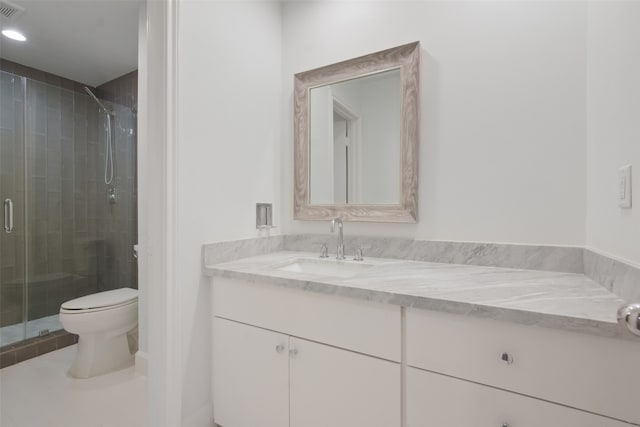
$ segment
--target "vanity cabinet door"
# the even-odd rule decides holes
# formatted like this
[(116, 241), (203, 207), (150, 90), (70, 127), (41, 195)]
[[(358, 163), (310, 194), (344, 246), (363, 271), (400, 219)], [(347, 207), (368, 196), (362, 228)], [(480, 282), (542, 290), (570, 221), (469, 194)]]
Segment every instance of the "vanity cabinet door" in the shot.
[(290, 365), (291, 427), (399, 427), (401, 423), (401, 364), (297, 338), (290, 338)]
[(214, 334), (213, 353), (213, 398), (215, 423), (223, 427), (289, 427), (289, 395), (288, 372), (289, 363), (288, 346), (289, 336), (215, 317), (213, 323)]
[(543, 426), (556, 427), (627, 427), (631, 425), (597, 415), (513, 393), (446, 376), (409, 367), (407, 371), (407, 427), (438, 427), (442, 426), (471, 427), (485, 426), (490, 427), (539, 427)]

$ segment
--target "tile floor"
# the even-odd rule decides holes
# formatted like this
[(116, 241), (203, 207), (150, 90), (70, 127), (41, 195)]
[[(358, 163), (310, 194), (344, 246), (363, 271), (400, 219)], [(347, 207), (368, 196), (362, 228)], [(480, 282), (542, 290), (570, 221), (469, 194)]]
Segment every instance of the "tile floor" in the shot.
[(148, 427), (147, 378), (134, 372), (134, 366), (116, 372), (88, 379), (81, 380), (69, 378), (67, 372), (75, 356), (76, 344), (0, 370), (0, 427)]

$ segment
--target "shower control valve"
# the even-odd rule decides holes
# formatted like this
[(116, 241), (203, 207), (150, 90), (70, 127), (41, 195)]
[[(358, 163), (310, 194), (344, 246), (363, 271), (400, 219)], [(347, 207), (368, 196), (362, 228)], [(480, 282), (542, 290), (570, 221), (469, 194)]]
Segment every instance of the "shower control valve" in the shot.
[(110, 187), (108, 190), (108, 199), (110, 204), (115, 204), (117, 200), (117, 192), (115, 187)]

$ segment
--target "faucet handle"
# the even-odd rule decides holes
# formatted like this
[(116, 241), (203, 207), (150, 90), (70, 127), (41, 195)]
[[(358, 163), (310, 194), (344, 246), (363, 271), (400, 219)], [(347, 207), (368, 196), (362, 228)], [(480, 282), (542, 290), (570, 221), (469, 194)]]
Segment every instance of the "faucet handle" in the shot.
[(361, 246), (357, 248), (354, 258), (354, 261), (363, 261), (363, 246), (362, 248)]
[(329, 257), (328, 253), (328, 249), (326, 244), (322, 244), (320, 258), (327, 258)]

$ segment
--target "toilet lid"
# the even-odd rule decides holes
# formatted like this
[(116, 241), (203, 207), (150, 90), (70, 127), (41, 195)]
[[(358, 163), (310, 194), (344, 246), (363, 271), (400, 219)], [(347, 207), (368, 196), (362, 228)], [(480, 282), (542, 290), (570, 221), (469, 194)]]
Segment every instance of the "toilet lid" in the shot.
[(77, 298), (66, 302), (61, 305), (61, 308), (65, 310), (83, 310), (108, 307), (120, 305), (131, 302), (136, 301), (138, 297), (138, 290), (130, 288), (121, 288), (113, 290), (101, 292)]

